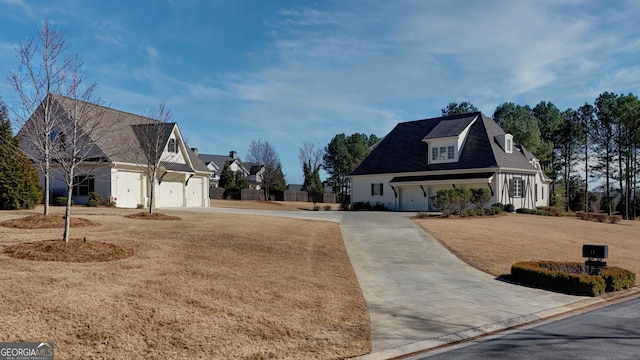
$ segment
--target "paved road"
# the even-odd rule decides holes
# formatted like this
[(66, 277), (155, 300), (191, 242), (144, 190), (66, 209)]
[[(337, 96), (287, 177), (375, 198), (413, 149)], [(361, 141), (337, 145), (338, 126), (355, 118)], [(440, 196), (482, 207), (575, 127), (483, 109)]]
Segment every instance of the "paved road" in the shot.
[(589, 359), (638, 359), (640, 355), (640, 298), (604, 307), (594, 311), (556, 321), (550, 321), (542, 325), (511, 332), (505, 336), (486, 338), (476, 342), (471, 342), (452, 350), (429, 356), (410, 358), (427, 360), (470, 359), (516, 359), (539, 360)]

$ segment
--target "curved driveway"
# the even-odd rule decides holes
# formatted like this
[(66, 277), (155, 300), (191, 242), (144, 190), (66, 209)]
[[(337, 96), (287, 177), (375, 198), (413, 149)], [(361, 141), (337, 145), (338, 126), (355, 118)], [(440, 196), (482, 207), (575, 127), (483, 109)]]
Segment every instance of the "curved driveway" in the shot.
[(411, 220), (412, 213), (380, 212), (343, 212), (275, 211), (211, 208), (193, 209), (171, 208), (175, 210), (233, 213), (300, 218), (339, 222), (346, 247), (369, 309), (371, 321), (372, 353), (361, 358), (370, 359), (386, 359), (481, 335), (565, 312), (576, 307), (601, 301), (597, 299), (566, 295), (511, 284), (497, 280), (492, 276), (473, 268), (457, 258)]

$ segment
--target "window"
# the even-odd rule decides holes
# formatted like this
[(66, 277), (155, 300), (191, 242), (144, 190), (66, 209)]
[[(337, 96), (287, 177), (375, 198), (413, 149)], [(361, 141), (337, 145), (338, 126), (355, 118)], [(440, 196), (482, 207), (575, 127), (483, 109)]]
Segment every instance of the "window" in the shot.
[(507, 153), (511, 153), (512, 151), (512, 140), (509, 138), (507, 138), (506, 141), (506, 151)]
[(72, 194), (74, 196), (88, 196), (90, 193), (95, 191), (94, 177), (90, 176), (74, 176), (74, 184)]
[(438, 158), (438, 147), (433, 147), (432, 152), (432, 160), (437, 160)]
[(446, 147), (443, 146), (439, 148), (439, 160), (446, 160), (447, 152), (447, 151)]
[(379, 196), (383, 196), (383, 184), (381, 183), (372, 183), (371, 186), (371, 195), (374, 196), (378, 195)]
[(175, 153), (177, 153), (178, 152), (176, 144), (176, 140), (174, 139), (169, 139), (168, 148), (168, 152)]
[(513, 197), (522, 197), (523, 192), (522, 185), (523, 181), (519, 178), (516, 178), (512, 180), (513, 182)]
[(454, 159), (454, 147), (452, 146), (448, 146), (447, 149), (447, 158), (450, 159)]

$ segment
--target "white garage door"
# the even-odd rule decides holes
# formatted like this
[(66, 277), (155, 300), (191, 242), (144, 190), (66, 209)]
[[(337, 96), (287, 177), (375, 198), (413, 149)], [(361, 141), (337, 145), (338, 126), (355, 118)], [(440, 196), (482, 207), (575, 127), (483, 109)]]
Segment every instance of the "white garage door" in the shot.
[(128, 208), (136, 208), (137, 205), (143, 201), (141, 200), (142, 186), (141, 173), (125, 172), (118, 171), (116, 174), (115, 194), (113, 194), (117, 207)]
[(400, 189), (400, 210), (405, 211), (419, 211), (428, 209), (428, 205), (427, 198), (423, 196), (425, 195), (420, 187), (404, 187)]
[(199, 177), (194, 177), (189, 180), (186, 190), (186, 199), (187, 207), (203, 207), (203, 178)]
[(165, 181), (167, 180), (161, 182), (156, 188), (156, 207), (180, 207), (184, 206), (183, 186), (184, 186), (182, 182), (172, 181)]

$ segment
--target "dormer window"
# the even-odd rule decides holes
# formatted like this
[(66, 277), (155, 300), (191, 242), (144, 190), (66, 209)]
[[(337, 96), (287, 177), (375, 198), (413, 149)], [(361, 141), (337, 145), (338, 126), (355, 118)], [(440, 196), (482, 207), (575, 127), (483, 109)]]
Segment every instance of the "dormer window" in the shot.
[(495, 138), (500, 146), (504, 151), (505, 153), (509, 153), (509, 154), (513, 152), (513, 135), (509, 134), (503, 134), (501, 135), (497, 135)]
[(449, 162), (455, 160), (455, 146), (453, 145), (440, 146), (434, 145), (431, 150), (431, 158), (432, 162)]

